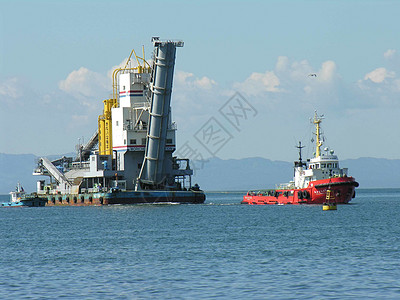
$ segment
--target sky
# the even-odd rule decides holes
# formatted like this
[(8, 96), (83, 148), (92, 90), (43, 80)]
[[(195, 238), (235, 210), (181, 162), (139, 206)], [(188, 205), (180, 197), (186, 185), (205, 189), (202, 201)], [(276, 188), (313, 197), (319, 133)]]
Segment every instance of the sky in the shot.
[(311, 141), (313, 129), (310, 120), (315, 111), (325, 116), (322, 124), (326, 146), (332, 148), (341, 159), (365, 157), (400, 159), (400, 17), (400, 1), (86, 1), (0, 1), (0, 152), (13, 154), (32, 153), (39, 156), (73, 152), (77, 143), (90, 138), (97, 128), (97, 116), (102, 113), (102, 101), (110, 97), (112, 69), (126, 61), (131, 50), (141, 51), (143, 45), (146, 50), (146, 57), (151, 58), (153, 36), (184, 41), (184, 48), (177, 48), (172, 104), (173, 119), (177, 122), (177, 153), (197, 158), (214, 156), (224, 159), (252, 157), (262, 157), (274, 160), (291, 161), (297, 159), (296, 145), (300, 140), (305, 146), (304, 155), (310, 157), (313, 152)]

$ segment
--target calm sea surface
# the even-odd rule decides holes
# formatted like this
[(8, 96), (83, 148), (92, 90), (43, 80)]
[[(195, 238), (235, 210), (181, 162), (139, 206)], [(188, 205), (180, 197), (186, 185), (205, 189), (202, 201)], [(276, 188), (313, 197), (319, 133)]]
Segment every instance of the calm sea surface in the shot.
[[(337, 211), (323, 211), (321, 206), (248, 206), (239, 204), (244, 193), (208, 193), (205, 205), (147, 205), (87, 207), (0, 208), (0, 299), (183, 299), (208, 299), (212, 298), (257, 299), (400, 299), (400, 190), (381, 190), (359, 190), (353, 204), (339, 206)], [(8, 196), (0, 196), (1, 202), (8, 200)]]

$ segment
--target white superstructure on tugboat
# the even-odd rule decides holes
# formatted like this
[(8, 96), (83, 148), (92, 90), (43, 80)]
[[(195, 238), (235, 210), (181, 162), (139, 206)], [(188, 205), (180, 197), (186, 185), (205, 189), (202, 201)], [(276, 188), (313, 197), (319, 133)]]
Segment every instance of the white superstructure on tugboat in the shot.
[[(39, 159), (34, 175), (49, 175), (49, 181), (38, 180), (37, 193), (48, 198), (48, 205), (80, 205), (146, 203), (162, 202), (201, 203), (205, 202), (205, 196), (197, 184), (192, 186), (191, 177), (193, 173), (188, 159), (181, 159), (173, 156), (176, 146), (176, 125), (173, 121), (170, 108), (176, 48), (184, 46), (182, 41), (165, 41), (153, 37), (154, 51), (152, 65), (148, 63), (144, 57), (139, 57), (132, 51), (124, 67), (113, 71), (113, 97), (103, 101), (104, 107), (103, 114), (98, 117), (98, 130), (85, 145), (79, 145), (78, 155), (74, 158), (63, 157), (53, 162), (44, 157)], [(136, 60), (138, 66), (132, 67), (133, 56)]]
[(358, 184), (353, 177), (348, 176), (348, 168), (340, 168), (338, 158), (333, 151), (326, 147), (323, 154), (321, 148), (323, 144), (321, 137), (321, 129), (320, 125), (323, 118), (315, 113), (313, 124), (315, 125), (316, 147), (315, 156), (306, 162), (302, 160), (301, 150), (303, 147), (300, 142), (297, 147), (299, 150), (299, 160), (294, 162), (294, 180), (286, 184), (279, 185), (276, 189), (264, 190), (257, 190), (249, 191), (244, 197), (242, 203), (245, 204), (322, 204), (335, 199), (335, 203), (345, 204), (355, 197), (355, 188)]

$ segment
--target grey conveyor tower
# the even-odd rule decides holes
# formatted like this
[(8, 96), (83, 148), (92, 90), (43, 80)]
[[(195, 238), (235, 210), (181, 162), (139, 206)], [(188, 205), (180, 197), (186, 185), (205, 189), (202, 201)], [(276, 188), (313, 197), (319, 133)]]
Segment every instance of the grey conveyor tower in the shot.
[(167, 131), (170, 118), (170, 108), (174, 68), (175, 61), (176, 47), (183, 47), (183, 41), (162, 41), (157, 38), (153, 38), (154, 52), (153, 71), (151, 85), (151, 104), (148, 131), (146, 141), (146, 148), (144, 160), (139, 178), (140, 182), (155, 187), (161, 187), (166, 185), (166, 179), (171, 177), (172, 174), (168, 174), (170, 168), (166, 164), (172, 164), (171, 160), (165, 157), (165, 151)]

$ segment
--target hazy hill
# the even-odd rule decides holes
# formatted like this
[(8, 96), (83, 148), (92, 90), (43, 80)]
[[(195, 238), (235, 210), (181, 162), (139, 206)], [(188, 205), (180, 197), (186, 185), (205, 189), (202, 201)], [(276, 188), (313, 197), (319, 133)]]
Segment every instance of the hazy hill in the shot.
[(32, 172), (36, 164), (35, 165), (36, 156), (31, 154), (22, 154), (18, 155), (8, 154), (4, 154), (0, 153), (0, 194), (6, 194), (15, 188), (19, 180), (22, 185), (26, 191), (32, 191), (36, 190), (36, 179), (32, 174)]
[[(40, 177), (32, 175), (34, 169), (37, 165), (37, 161), (39, 157), (32, 154), (6, 154), (0, 153), (0, 194), (7, 194), (16, 187), (16, 186), (19, 181), (25, 190), (25, 191), (32, 192), (36, 190), (36, 184), (37, 180), (41, 179), (45, 179), (45, 177)], [(55, 159), (62, 156), (54, 155), (47, 157), (50, 159)], [(70, 156), (74, 154), (69, 154)]]
[[(196, 169), (193, 183), (197, 183), (205, 190), (244, 190), (262, 188), (273, 188), (276, 184), (290, 181), (293, 176), (293, 165), (291, 162), (277, 161), (272, 161), (268, 159), (254, 157), (256, 158), (234, 159), (224, 160), (217, 158), (213, 158), (203, 164), (196, 162), (191, 166)], [(354, 176), (360, 184), (360, 188), (400, 188), (400, 160), (394, 160), (375, 158), (360, 158), (341, 161), (341, 167), (348, 167), (350, 175)], [(36, 165), (37, 156), (30, 154), (25, 154), (17, 155), (0, 153), (0, 194), (6, 194), (16, 187), (18, 180), (24, 186), (25, 190), (30, 192), (36, 190), (36, 182), (39, 178), (32, 175), (32, 172)]]
[(351, 175), (355, 177), (360, 184), (360, 188), (400, 188), (400, 159), (393, 159), (371, 158), (361, 158), (355, 159), (344, 160), (341, 164), (342, 167), (348, 167)]
[[(260, 188), (274, 188), (276, 184), (288, 182), (293, 178), (293, 162), (273, 161), (262, 158), (250, 158), (235, 160), (223, 160), (216, 158), (212, 158), (209, 162), (204, 164), (204, 168), (196, 172), (194, 181), (206, 190), (244, 190)], [(340, 161), (340, 167), (349, 167), (349, 174), (354, 177), (360, 184), (360, 188), (400, 188), (400, 160), (394, 160), (375, 158), (360, 158)]]
[[(290, 181), (293, 176), (293, 172), (292, 163), (281, 161), (272, 161), (267, 159), (256, 157), (257, 158), (234, 159), (224, 160), (217, 158), (213, 158), (203, 165), (199, 170), (195, 170), (195, 175), (192, 181), (199, 184), (202, 189), (215, 191), (220, 190), (244, 190), (262, 188), (274, 188), (275, 184)], [(201, 166), (194, 162), (196, 168)]]

